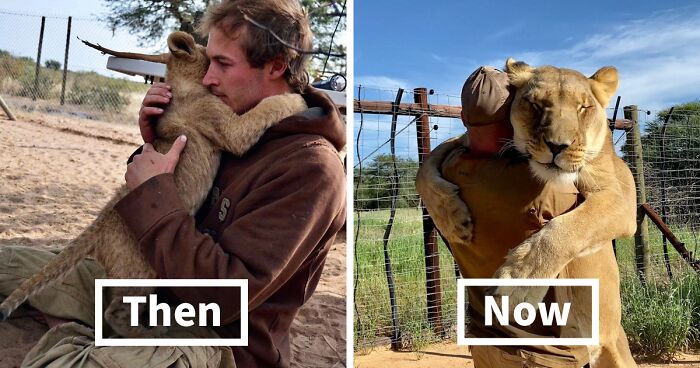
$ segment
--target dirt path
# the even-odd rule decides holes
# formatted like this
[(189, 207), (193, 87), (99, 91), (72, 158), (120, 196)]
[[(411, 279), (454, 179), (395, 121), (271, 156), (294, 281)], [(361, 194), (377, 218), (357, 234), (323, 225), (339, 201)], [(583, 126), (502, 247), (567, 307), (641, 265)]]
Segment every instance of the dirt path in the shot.
[[(419, 353), (407, 352), (391, 352), (388, 347), (381, 347), (363, 352), (355, 353), (354, 358), (354, 367), (361, 368), (370, 368), (374, 367), (381, 368), (457, 368), (473, 368), (474, 364), (466, 347), (450, 342), (431, 345)], [(692, 354), (680, 354), (675, 363), (640, 363), (639, 368), (659, 368), (663, 367), (684, 368), (695, 368), (700, 367), (700, 352)]]
[[(138, 127), (36, 114), (18, 116), (19, 121), (0, 120), (0, 246), (23, 245), (50, 248), (58, 247), (74, 237), (92, 221), (123, 180), (126, 160), (140, 143)], [(299, 314), (292, 331), (292, 347), (295, 365), (305, 367), (344, 367), (346, 362), (345, 275), (345, 234), (341, 233), (330, 252), (318, 290)], [(0, 368), (18, 366), (25, 354), (46, 330), (46, 326), (27, 317), (0, 324)]]

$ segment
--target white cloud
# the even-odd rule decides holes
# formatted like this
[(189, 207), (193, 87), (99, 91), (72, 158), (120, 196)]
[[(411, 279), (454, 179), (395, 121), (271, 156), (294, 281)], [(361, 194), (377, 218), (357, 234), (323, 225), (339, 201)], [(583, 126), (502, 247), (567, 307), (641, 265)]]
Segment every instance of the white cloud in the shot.
[(668, 107), (675, 103), (684, 102), (700, 98), (700, 29), (697, 22), (700, 12), (693, 10), (690, 14), (687, 8), (667, 11), (653, 14), (643, 19), (633, 20), (600, 32), (584, 39), (565, 49), (528, 51), (517, 53), (513, 56), (534, 65), (552, 64), (558, 66), (573, 68), (589, 75), (604, 65), (612, 65), (617, 67), (620, 73), (620, 86), (618, 92), (622, 97), (622, 104), (634, 104), (647, 109), (655, 110)]
[(493, 33), (483, 35), (485, 39), (493, 42), (506, 37), (519, 31), (524, 28), (525, 24), (521, 22), (520, 23), (516, 23), (509, 26), (504, 26), (499, 30)]
[(432, 53), (430, 54), (433, 60), (443, 63), (445, 62), (445, 58), (441, 56), (434, 53)]
[(409, 83), (403, 80), (395, 79), (390, 77), (384, 76), (355, 76), (355, 85), (361, 85), (366, 87), (383, 88), (406, 88), (410, 87)]

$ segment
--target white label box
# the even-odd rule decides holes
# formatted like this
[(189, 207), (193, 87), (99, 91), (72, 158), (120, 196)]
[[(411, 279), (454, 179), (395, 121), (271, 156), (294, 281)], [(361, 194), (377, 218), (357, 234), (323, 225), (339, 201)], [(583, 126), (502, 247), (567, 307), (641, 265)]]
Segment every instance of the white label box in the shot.
[[(457, 344), (462, 345), (482, 345), (505, 346), (536, 345), (599, 345), (599, 279), (457, 279)], [(466, 286), (587, 286), (592, 288), (592, 297), (591, 314), (592, 324), (591, 329), (593, 335), (589, 338), (466, 338), (465, 333)]]
[[(248, 346), (248, 280), (244, 279), (95, 279), (95, 346)], [(104, 287), (236, 287), (240, 289), (241, 295), (241, 311), (240, 315), (241, 333), (241, 338), (195, 338), (191, 339), (183, 338), (107, 338), (103, 337), (103, 311), (102, 307), (103, 291)]]

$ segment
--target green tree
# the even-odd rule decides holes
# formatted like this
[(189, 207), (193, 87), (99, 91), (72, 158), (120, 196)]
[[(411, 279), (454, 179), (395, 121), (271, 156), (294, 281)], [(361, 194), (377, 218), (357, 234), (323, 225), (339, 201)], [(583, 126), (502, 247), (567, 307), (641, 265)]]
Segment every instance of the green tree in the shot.
[[(392, 178), (396, 177), (394, 171), (394, 160), (390, 154), (376, 155), (370, 163), (363, 167), (361, 173), (358, 167), (354, 171), (354, 177), (355, 183), (359, 183), (359, 187), (355, 192), (355, 207), (359, 209), (386, 209), (391, 208), (392, 196)], [(398, 176), (397, 177), (398, 187), (397, 208), (417, 207), (420, 203), (415, 189), (415, 178), (418, 168), (418, 162), (409, 158), (396, 157), (395, 159)]]
[(45, 67), (48, 69), (57, 71), (61, 69), (61, 63), (58, 61), (51, 59), (45, 61)]
[[(194, 28), (203, 15), (211, 0), (102, 0), (109, 11), (103, 17), (113, 30), (120, 29), (125, 29), (138, 36), (140, 46), (152, 45), (159, 41), (164, 34), (177, 30), (193, 33)], [(308, 11), (312, 30), (314, 34), (314, 50), (321, 50), (336, 54), (346, 54), (345, 44), (339, 43), (340, 35), (344, 33), (346, 20), (345, 1), (339, 4), (334, 0), (301, 0), (302, 6)], [(330, 57), (326, 64), (326, 55), (314, 54), (309, 67), (309, 72), (313, 79), (323, 73), (325, 77), (335, 73), (346, 74), (346, 57)], [(199, 43), (206, 44), (205, 40), (195, 34), (195, 38)]]
[(159, 41), (164, 34), (176, 30), (184, 31), (193, 34), (198, 42), (204, 44), (204, 40), (193, 32), (196, 24), (203, 15), (206, 8), (211, 0), (103, 0), (104, 5), (110, 10), (102, 18), (109, 24), (113, 31), (122, 28), (127, 29), (138, 37), (140, 46), (152, 45)]
[[(308, 12), (314, 37), (314, 46), (315, 50), (321, 50), (330, 54), (346, 54), (346, 48), (344, 42), (341, 38), (346, 29), (346, 10), (345, 8), (346, 0), (339, 3), (334, 0), (301, 0), (301, 4)], [(309, 69), (312, 79), (325, 78), (337, 73), (346, 75), (347, 64), (346, 57), (330, 56), (326, 54), (313, 54)]]

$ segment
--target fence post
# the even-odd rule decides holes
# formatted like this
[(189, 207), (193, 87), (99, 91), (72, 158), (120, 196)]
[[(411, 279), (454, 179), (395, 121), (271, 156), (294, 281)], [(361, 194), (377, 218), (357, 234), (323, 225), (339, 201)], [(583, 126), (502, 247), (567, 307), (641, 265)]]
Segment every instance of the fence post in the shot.
[(649, 264), (648, 243), (648, 222), (641, 206), (646, 203), (646, 195), (644, 175), (644, 167), (641, 138), (641, 134), (638, 116), (638, 110), (636, 105), (633, 105), (624, 107), (624, 117), (633, 121), (634, 125), (631, 133), (632, 141), (631, 143), (633, 155), (633, 163), (636, 186), (637, 210), (637, 227), (635, 235), (635, 252), (636, 266), (641, 282), (645, 283)]
[(45, 21), (46, 17), (42, 15), (41, 23), (40, 34), (38, 46), (38, 51), (36, 63), (35, 73), (35, 77), (34, 90), (32, 94), (32, 99), (36, 101), (39, 87), (39, 77), (41, 58), (42, 45), (43, 41), (45, 25)]
[(392, 106), (392, 118), (390, 138), (390, 144), (393, 167), (393, 175), (390, 176), (392, 188), (391, 191), (391, 205), (390, 216), (383, 238), (383, 249), (385, 261), (385, 270), (389, 291), (393, 330), (391, 340), (391, 349), (397, 351), (403, 346), (402, 342), (401, 331), (398, 318), (398, 309), (395, 284), (388, 244), (395, 217), (397, 200), (399, 193), (399, 181), (398, 172), (396, 164), (395, 140), (398, 116), (398, 110), (404, 90), (399, 88), (394, 104)]
[(1, 95), (0, 97), (0, 107), (7, 115), (9, 119), (10, 120), (14, 121), (17, 119), (16, 118), (12, 112), (9, 107), (3, 99)]
[(66, 45), (65, 50), (64, 63), (61, 92), (60, 99), (60, 105), (64, 105), (66, 84), (67, 70), (69, 52), (70, 40), (72, 17), (70, 16), (68, 17), (67, 30)]
[[(426, 209), (422, 206), (423, 224), (423, 235), (425, 254), (426, 276), (427, 312), (427, 318), (432, 327), (435, 334), (439, 336), (444, 336), (445, 334), (441, 318), (441, 294), (439, 250), (437, 244), (435, 226)], [(416, 121), (417, 139), (419, 154), (419, 164), (422, 164), (423, 160), (431, 151), (430, 142), (430, 124), (428, 114), (420, 114)], [(421, 110), (425, 111), (429, 110), (427, 88), (414, 88), (414, 102), (420, 105)]]

